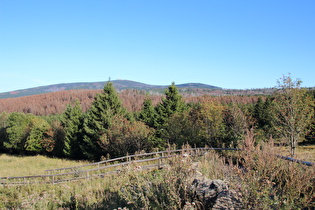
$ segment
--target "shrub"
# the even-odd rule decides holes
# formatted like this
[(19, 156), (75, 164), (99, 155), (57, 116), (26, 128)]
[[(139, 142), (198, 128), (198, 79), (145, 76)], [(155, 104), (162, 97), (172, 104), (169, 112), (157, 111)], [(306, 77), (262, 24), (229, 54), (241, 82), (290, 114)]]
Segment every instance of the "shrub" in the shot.
[(241, 185), (240, 186), (244, 199), (244, 207), (252, 209), (286, 209), (307, 208), (315, 205), (315, 182), (314, 178), (315, 174), (314, 168), (291, 162), (276, 157), (275, 149), (272, 142), (254, 146), (254, 137), (250, 131), (247, 135), (243, 152), (240, 153), (240, 162), (242, 167), (238, 168), (237, 170)]

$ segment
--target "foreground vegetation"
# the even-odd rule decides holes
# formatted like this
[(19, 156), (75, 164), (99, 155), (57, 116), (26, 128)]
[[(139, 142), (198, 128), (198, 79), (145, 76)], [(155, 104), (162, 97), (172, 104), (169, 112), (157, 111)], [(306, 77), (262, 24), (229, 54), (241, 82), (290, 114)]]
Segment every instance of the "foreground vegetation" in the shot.
[(14, 186), (0, 186), (0, 208), (17, 209), (116, 209), (120, 207), (131, 209), (203, 209), (214, 204), (200, 200), (191, 189), (194, 178), (201, 173), (204, 178), (225, 180), (229, 187), (228, 192), (236, 194), (238, 199), (241, 203), (242, 209), (296, 209), (309, 208), (315, 205), (315, 185), (314, 178), (315, 172), (313, 167), (309, 167), (277, 158), (273, 154), (276, 148), (269, 144), (265, 143), (255, 147), (250, 132), (242, 145), (243, 151), (231, 151), (221, 152), (211, 151), (200, 157), (174, 157), (167, 160), (168, 166), (160, 170), (141, 170), (135, 165), (130, 165), (118, 174), (92, 179), (56, 184), (38, 184)]
[[(0, 157), (0, 177), (28, 176), (35, 175), (41, 175), (46, 174), (45, 170), (50, 169), (63, 168), (79, 166), (88, 164), (91, 162), (56, 158), (52, 158), (45, 156), (40, 155), (32, 156), (16, 156), (12, 155), (2, 154)], [(296, 155), (296, 159), (315, 163), (315, 145), (303, 145), (297, 147)], [(290, 155), (288, 147), (282, 146), (278, 146), (273, 148), (274, 153), (279, 155), (288, 156)]]

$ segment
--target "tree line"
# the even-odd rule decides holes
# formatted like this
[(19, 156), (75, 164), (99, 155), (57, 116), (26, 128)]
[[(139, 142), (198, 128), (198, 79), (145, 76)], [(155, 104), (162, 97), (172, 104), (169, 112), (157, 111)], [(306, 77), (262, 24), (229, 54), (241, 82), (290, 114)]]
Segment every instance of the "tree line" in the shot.
[[(74, 104), (78, 99), (79, 101), (83, 112), (86, 112), (91, 106), (97, 93), (101, 93), (103, 89), (95, 90), (77, 89), (79, 90), (68, 90), (21, 97), (13, 98), (0, 99), (0, 113), (5, 112), (9, 113), (16, 112), (31, 113), (35, 115), (49, 115), (62, 114), (68, 104)], [(247, 91), (239, 92), (231, 92), (226, 91), (226, 93), (217, 92), (217, 90), (207, 92), (203, 90), (199, 92), (196, 89), (193, 93), (187, 90), (181, 92), (179, 88), (180, 95), (181, 94), (185, 102), (190, 103), (195, 103), (201, 100), (206, 96), (216, 96), (212, 98), (219, 101), (222, 103), (228, 103), (237, 101), (239, 103), (252, 103), (257, 101), (257, 96), (252, 96), (247, 94)], [(130, 89), (124, 89), (126, 90), (117, 91), (123, 105), (128, 111), (132, 112), (141, 111), (143, 102), (146, 97), (147, 92), (142, 90)], [(149, 92), (153, 104), (156, 105), (160, 102), (164, 94), (164, 93)]]
[(241, 143), (249, 130), (254, 130), (256, 142), (273, 140), (290, 146), (292, 157), (298, 142), (305, 140), (312, 140), (314, 136), (314, 92), (300, 87), (301, 81), (293, 81), (290, 75), (282, 77), (279, 81), (277, 90), (271, 95), (259, 97), (250, 103), (242, 103), (237, 100), (224, 101), (212, 96), (204, 97), (197, 101), (185, 101), (174, 83), (168, 87), (159, 102), (153, 102), (152, 97), (148, 94), (144, 96), (143, 102), (139, 110), (127, 110), (112, 83), (108, 82), (104, 87), (102, 91), (96, 94), (89, 108), (84, 111), (79, 100), (72, 104), (68, 104), (62, 114), (40, 116), (30, 113), (14, 112), (10, 113), (2, 112), (0, 116), (0, 149), (4, 152), (15, 154), (42, 154), (65, 158), (78, 159), (99, 160), (103, 158), (116, 157), (141, 151), (147, 152), (164, 149), (173, 144), (179, 147), (187, 143), (193, 146), (202, 147), (206, 145), (212, 147), (238, 147)]

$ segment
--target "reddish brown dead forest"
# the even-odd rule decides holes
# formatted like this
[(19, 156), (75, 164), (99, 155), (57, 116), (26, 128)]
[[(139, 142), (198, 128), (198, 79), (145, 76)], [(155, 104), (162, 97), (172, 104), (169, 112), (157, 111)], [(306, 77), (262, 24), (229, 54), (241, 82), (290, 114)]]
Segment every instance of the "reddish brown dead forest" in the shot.
[[(18, 112), (31, 113), (37, 115), (42, 115), (61, 114), (65, 109), (68, 104), (73, 104), (77, 99), (81, 104), (83, 111), (88, 110), (92, 103), (96, 94), (102, 92), (102, 90), (89, 90), (81, 89), (79, 90), (73, 90), (61, 91), (29, 96), (20, 97), (16, 98), (0, 99), (0, 113), (5, 112), (10, 113), (14, 112)], [(256, 96), (211, 96), (206, 94), (197, 96), (195, 93), (182, 93), (183, 96), (186, 102), (190, 102), (195, 103), (200, 101), (209, 100), (215, 100), (226, 104), (234, 102), (243, 104), (254, 103), (258, 100)], [(125, 108), (130, 111), (133, 112), (141, 110), (142, 104), (146, 96), (146, 92), (144, 91), (128, 89), (120, 91), (119, 94)], [(162, 94), (152, 94), (148, 96), (152, 99), (154, 105), (161, 101)]]

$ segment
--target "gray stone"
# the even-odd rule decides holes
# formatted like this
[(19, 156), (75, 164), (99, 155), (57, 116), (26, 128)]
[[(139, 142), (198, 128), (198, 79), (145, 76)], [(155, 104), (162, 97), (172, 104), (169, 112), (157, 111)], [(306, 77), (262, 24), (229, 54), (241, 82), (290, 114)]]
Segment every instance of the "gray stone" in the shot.
[(199, 174), (193, 181), (191, 187), (191, 191), (194, 197), (203, 204), (205, 209), (242, 209), (241, 200), (237, 195), (236, 191), (229, 188), (228, 184), (221, 180), (211, 180), (203, 177)]

